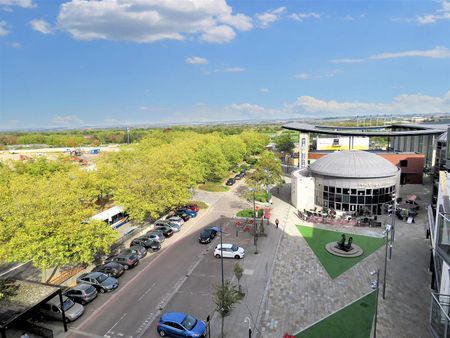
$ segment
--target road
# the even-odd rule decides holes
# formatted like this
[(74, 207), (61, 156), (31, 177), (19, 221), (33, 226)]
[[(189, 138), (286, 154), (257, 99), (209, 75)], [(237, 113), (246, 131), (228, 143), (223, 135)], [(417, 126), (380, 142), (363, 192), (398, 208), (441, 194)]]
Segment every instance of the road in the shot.
[[(162, 250), (143, 259), (137, 267), (126, 272), (119, 280), (120, 285), (118, 289), (112, 293), (99, 295), (98, 299), (87, 306), (85, 314), (70, 326), (68, 337), (107, 337), (111, 338), (140, 337), (158, 337), (155, 327), (161, 313), (168, 310), (179, 311), (191, 311), (199, 317), (204, 318), (213, 312), (213, 305), (211, 295), (214, 285), (220, 283), (220, 261), (212, 256), (211, 248), (216, 245), (217, 241), (209, 245), (200, 245), (197, 239), (201, 229), (212, 225), (217, 226), (222, 215), (229, 217), (233, 216), (237, 210), (248, 205), (236, 195), (236, 186), (230, 192), (217, 194), (211, 194), (213, 204), (204, 212), (200, 213), (198, 217), (185, 223), (181, 231), (165, 241)], [(227, 260), (225, 264), (225, 274), (227, 278), (232, 278), (234, 260)], [(224, 238), (231, 237), (229, 233)]]

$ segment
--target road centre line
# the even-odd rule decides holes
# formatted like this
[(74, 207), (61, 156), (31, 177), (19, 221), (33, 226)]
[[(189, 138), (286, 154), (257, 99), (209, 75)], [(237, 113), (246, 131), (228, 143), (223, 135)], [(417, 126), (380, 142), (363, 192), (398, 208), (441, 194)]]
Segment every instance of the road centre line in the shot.
[(138, 302), (142, 300), (152, 289), (156, 284), (157, 283), (153, 283), (152, 286), (149, 286), (151, 287), (146, 290), (148, 291), (145, 291), (143, 295), (138, 299)]
[(107, 335), (122, 319), (127, 315), (126, 311), (117, 322), (104, 334)]

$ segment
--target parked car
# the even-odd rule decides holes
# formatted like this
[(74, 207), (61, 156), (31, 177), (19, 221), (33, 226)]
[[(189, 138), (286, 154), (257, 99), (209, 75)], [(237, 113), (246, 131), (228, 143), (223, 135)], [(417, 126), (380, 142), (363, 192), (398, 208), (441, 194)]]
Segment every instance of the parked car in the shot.
[(231, 186), (235, 184), (235, 179), (233, 178), (229, 178), (226, 182), (225, 184), (228, 186)]
[(133, 239), (130, 245), (131, 246), (133, 246), (138, 245), (143, 247), (146, 249), (150, 249), (154, 251), (158, 251), (161, 247), (161, 243), (159, 241), (150, 239), (147, 237), (138, 237), (140, 238)]
[[(156, 230), (153, 231), (159, 230), (162, 231), (163, 235), (163, 237), (171, 237), (173, 235), (173, 231), (169, 226), (165, 225), (161, 226), (158, 226)], [(154, 233), (153, 233), (149, 235), (154, 235)], [(144, 236), (147, 237), (147, 235)]]
[(79, 303), (83, 305), (84, 305), (90, 302), (96, 298), (98, 294), (97, 289), (93, 286), (88, 284), (82, 283), (66, 290), (64, 294), (66, 296), (75, 302)]
[(118, 287), (119, 283), (117, 279), (113, 277), (109, 277), (109, 276), (101, 272), (90, 272), (92, 273), (81, 274), (77, 279), (77, 283), (83, 283), (88, 284), (93, 286), (101, 293), (103, 293), (115, 290)]
[(110, 262), (116, 262), (121, 264), (124, 266), (125, 270), (127, 270), (134, 267), (139, 264), (139, 259), (137, 255), (130, 253), (119, 253), (121, 254), (112, 257), (107, 261)]
[(166, 220), (173, 222), (174, 222), (180, 225), (181, 226), (183, 225), (185, 221), (180, 217), (176, 216), (173, 216), (169, 218)]
[(174, 232), (179, 232), (181, 229), (181, 225), (180, 227), (177, 223), (169, 221), (157, 221), (159, 222), (155, 223), (155, 228), (158, 229), (166, 227), (168, 227)]
[(180, 210), (192, 218), (196, 217), (197, 216), (197, 212), (194, 211), (188, 208), (181, 208), (177, 209)]
[(206, 244), (211, 242), (215, 237), (218, 231), (216, 229), (212, 228), (208, 228), (201, 231), (199, 238), (199, 242), (202, 243)]
[(191, 209), (193, 211), (198, 213), (199, 211), (199, 206), (196, 204), (188, 204), (190, 205), (186, 205), (185, 208)]
[(222, 250), (223, 252), (223, 257), (226, 258), (235, 258), (237, 259), (244, 258), (245, 254), (245, 250), (241, 247), (239, 247), (233, 244), (223, 244), (221, 247), (221, 244), (218, 244), (215, 249), (214, 254), (215, 258), (220, 258), (222, 254)]
[(190, 337), (188, 338), (206, 337), (206, 326), (205, 322), (192, 316), (188, 314), (176, 312), (168, 312), (163, 314), (159, 321), (157, 325), (157, 331), (160, 336), (175, 337)]
[(175, 212), (176, 216), (177, 216), (183, 219), (183, 221), (187, 221), (192, 217), (186, 213), (183, 209), (180, 209)]
[[(45, 316), (59, 320), (63, 320), (62, 313), (61, 303), (60, 302), (59, 295), (57, 295), (49, 300), (49, 301), (41, 306), (38, 310)], [(83, 305), (76, 303), (68, 297), (63, 296), (63, 303), (62, 305), (65, 313), (66, 321), (70, 322), (74, 321), (78, 318), (84, 313), (84, 309)]]
[(147, 255), (147, 249), (139, 245), (135, 245), (133, 246), (129, 246), (131, 247), (120, 252), (123, 254), (134, 254), (138, 256), (139, 260), (143, 258)]
[(149, 239), (158, 241), (161, 243), (165, 241), (165, 237), (162, 231), (158, 232), (155, 232), (158, 230), (153, 230), (148, 232), (144, 235), (140, 237), (145, 237)]
[(93, 272), (101, 272), (111, 277), (119, 278), (124, 272), (125, 271), (124, 266), (119, 263), (115, 262), (110, 262), (95, 267), (92, 271)]

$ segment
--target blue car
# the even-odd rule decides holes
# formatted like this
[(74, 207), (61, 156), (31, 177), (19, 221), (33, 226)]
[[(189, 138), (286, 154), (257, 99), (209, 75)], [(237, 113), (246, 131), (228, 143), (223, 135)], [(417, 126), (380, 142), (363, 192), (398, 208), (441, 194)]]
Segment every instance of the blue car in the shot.
[(197, 212), (194, 211), (188, 208), (181, 208), (180, 210), (179, 208), (177, 213), (182, 213), (186, 214), (190, 217), (193, 218), (197, 216)]
[(206, 323), (188, 314), (176, 312), (167, 312), (161, 317), (159, 322), (157, 326), (157, 331), (161, 337), (182, 337), (199, 338), (199, 337), (206, 338)]

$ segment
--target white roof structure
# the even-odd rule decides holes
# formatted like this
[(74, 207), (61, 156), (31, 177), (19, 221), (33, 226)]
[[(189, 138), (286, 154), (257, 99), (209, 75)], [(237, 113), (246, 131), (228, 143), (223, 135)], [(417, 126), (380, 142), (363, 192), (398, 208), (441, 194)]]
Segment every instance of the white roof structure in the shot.
[(400, 169), (387, 160), (382, 157), (372, 153), (364, 151), (358, 151), (353, 150), (349, 151), (340, 151), (329, 154), (317, 160), (309, 166), (312, 173), (321, 175), (348, 178), (367, 178), (388, 177), (396, 175)]
[(121, 206), (115, 206), (113, 207), (108, 209), (90, 218), (93, 220), (110, 220), (112, 217), (113, 216), (123, 212), (124, 210), (125, 209)]

